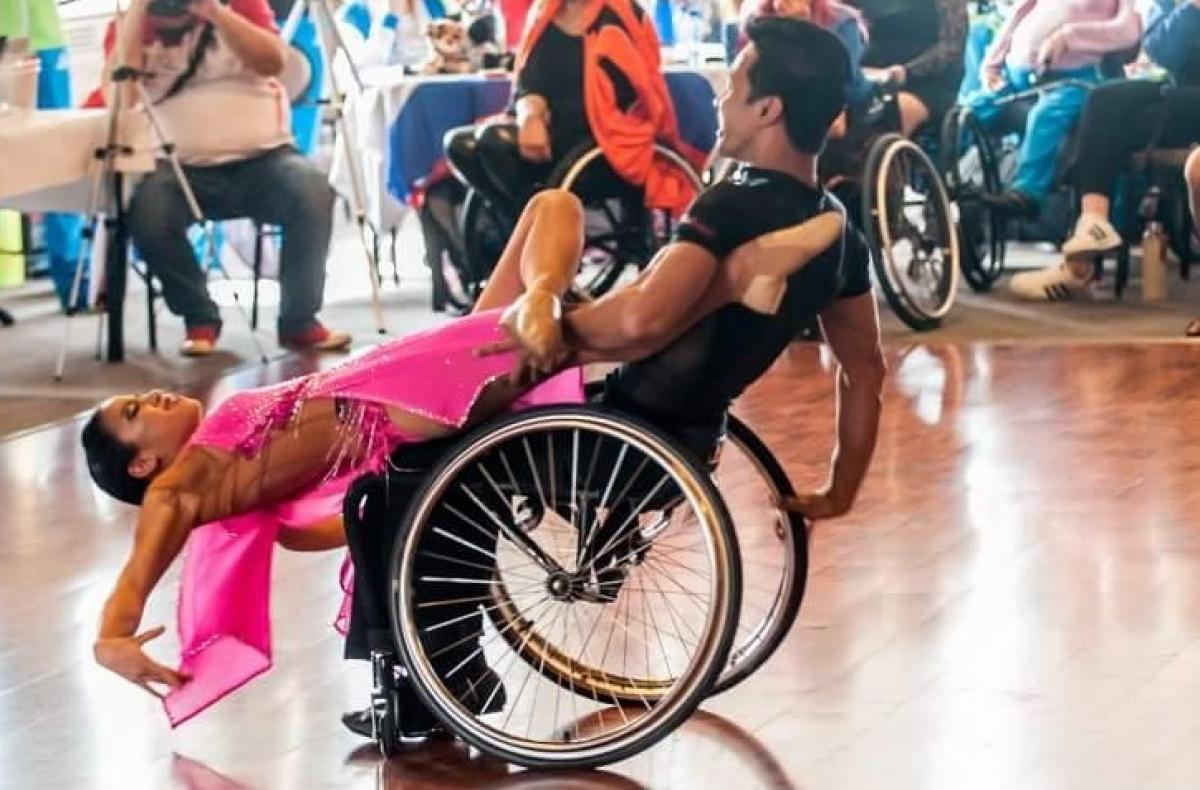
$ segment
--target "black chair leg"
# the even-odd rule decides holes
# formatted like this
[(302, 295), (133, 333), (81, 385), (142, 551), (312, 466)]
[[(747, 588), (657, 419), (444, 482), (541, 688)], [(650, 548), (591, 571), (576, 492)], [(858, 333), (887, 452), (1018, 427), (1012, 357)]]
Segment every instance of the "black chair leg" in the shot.
[(262, 269), (264, 234), (263, 226), (259, 225), (256, 228), (256, 233), (252, 275), (252, 299), (250, 321), (252, 331), (257, 331), (258, 327), (259, 299), (259, 289)]
[(147, 271), (145, 279), (145, 284), (147, 291), (146, 303), (147, 307), (148, 328), (149, 348), (152, 353), (157, 353), (158, 349), (157, 326), (155, 304), (155, 293), (152, 275)]

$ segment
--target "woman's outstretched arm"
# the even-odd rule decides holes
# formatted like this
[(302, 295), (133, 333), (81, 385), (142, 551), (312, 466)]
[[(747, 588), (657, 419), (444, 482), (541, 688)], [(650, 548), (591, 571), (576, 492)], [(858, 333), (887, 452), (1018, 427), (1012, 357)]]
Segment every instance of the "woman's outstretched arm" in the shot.
[(175, 671), (150, 659), (142, 650), (142, 645), (164, 632), (162, 626), (137, 635), (148, 597), (166, 570), (181, 551), (191, 530), (198, 523), (202, 501), (198, 491), (202, 491), (209, 469), (202, 454), (194, 453), (182, 458), (148, 489), (139, 514), (132, 549), (103, 608), (99, 634), (94, 646), (94, 654), (97, 662), (158, 697), (162, 695), (151, 684), (161, 684), (173, 689), (181, 686), (186, 679)]

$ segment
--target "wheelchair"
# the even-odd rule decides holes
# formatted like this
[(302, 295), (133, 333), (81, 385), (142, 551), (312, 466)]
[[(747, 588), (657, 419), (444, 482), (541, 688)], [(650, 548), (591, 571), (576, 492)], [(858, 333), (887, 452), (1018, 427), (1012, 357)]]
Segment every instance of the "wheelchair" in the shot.
[(371, 561), (380, 563), (390, 633), (370, 646), (373, 672), (372, 716), (375, 739), (385, 757), (397, 750), (401, 702), (396, 680), (398, 671), (446, 730), (491, 756), (533, 769), (594, 767), (628, 758), (668, 735), (708, 697), (737, 685), (766, 661), (785, 638), (801, 605), (807, 573), (807, 526), (801, 518), (778, 509), (779, 498), (792, 492), (787, 475), (767, 448), (744, 423), (731, 416), (715, 463), (701, 464), (695, 451), (648, 423), (616, 410), (591, 404), (537, 408), (503, 417), (451, 440), (399, 449), (388, 470), (356, 480), (346, 498), (347, 528), (371, 530)]
[[(613, 289), (629, 265), (641, 270), (670, 239), (673, 221), (668, 211), (646, 208), (640, 190), (631, 185), (590, 195), (585, 188), (590, 177), (606, 166), (601, 148), (587, 140), (568, 153), (552, 170), (540, 187), (569, 189), (583, 201), (586, 214), (584, 254), (573, 288), (583, 297), (596, 298)], [(459, 233), (463, 248), (448, 256), (453, 273), (448, 278), (445, 271), (435, 273), (446, 302), (457, 311), (466, 312), (473, 306), (503, 251), (516, 220), (487, 199), (483, 193), (464, 181), (467, 191), (459, 216)], [(701, 176), (687, 159), (667, 145), (655, 143), (653, 157), (668, 162), (684, 174), (698, 193), (703, 186)]]
[(916, 130), (911, 140), (896, 132), (900, 127), (896, 88), (879, 84), (869, 105), (850, 118), (852, 146), (866, 154), (859, 187), (858, 222), (871, 248), (874, 273), (889, 306), (906, 325), (917, 332), (936, 329), (953, 306), (958, 287), (960, 252), (956, 215), (939, 167), (936, 163), (940, 142), (929, 123)]

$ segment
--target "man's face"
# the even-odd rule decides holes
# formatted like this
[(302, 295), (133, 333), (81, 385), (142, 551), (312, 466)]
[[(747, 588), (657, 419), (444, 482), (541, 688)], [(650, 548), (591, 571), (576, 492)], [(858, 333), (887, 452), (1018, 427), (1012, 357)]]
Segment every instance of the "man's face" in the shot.
[(758, 130), (762, 127), (763, 103), (771, 100), (769, 96), (751, 101), (749, 71), (758, 57), (755, 47), (753, 42), (743, 49), (734, 62), (727, 87), (718, 99), (719, 124), (717, 141), (718, 153), (722, 156), (739, 159)]

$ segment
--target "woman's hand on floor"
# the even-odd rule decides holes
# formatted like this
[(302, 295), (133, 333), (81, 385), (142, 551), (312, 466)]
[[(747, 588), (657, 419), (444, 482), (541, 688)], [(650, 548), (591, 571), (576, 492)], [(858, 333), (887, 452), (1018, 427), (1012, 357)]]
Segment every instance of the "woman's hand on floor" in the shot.
[(104, 638), (98, 639), (94, 646), (94, 655), (99, 664), (161, 699), (166, 695), (151, 684), (164, 686), (172, 690), (182, 687), (190, 678), (154, 661), (143, 652), (142, 648), (146, 643), (164, 634), (165, 628), (161, 626), (135, 636)]

